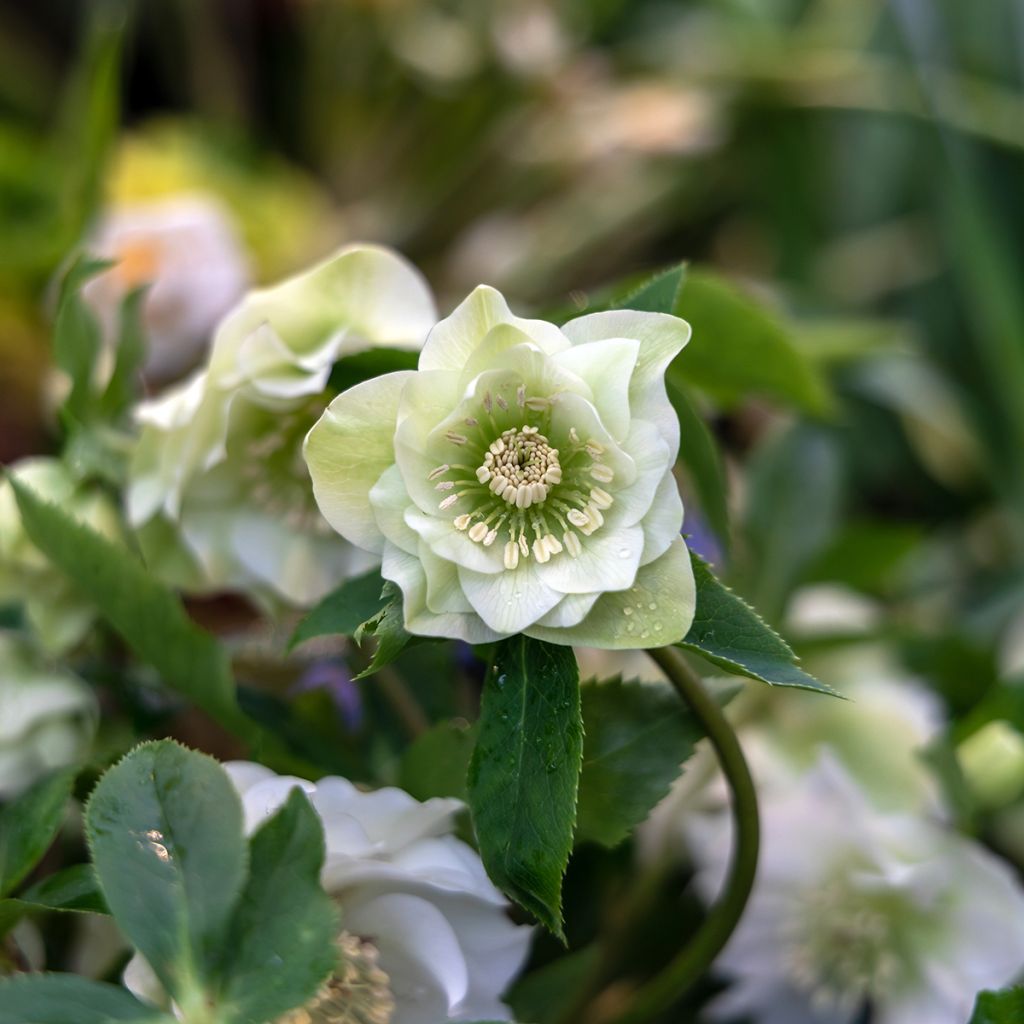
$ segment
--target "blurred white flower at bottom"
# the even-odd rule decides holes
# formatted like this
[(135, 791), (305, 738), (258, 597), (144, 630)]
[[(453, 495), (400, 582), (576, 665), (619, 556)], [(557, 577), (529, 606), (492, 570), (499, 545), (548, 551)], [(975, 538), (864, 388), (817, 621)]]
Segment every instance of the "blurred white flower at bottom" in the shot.
[[(464, 805), (455, 799), (435, 799), (421, 802), (395, 787), (365, 793), (341, 777), (327, 777), (315, 784), (295, 777), (280, 776), (255, 763), (235, 762), (225, 766), (242, 798), (247, 832), (252, 832), (282, 805), (293, 788), (302, 787), (322, 819), (326, 841), (326, 857), (322, 873), (324, 888), (340, 904), (343, 930), (339, 940), (343, 966), (304, 1010), (286, 1016), (281, 1024), (300, 1020), (335, 1023), (362, 1020), (392, 1024), (442, 1024), (449, 1021), (509, 1021), (513, 1017), (500, 998), (522, 967), (528, 952), (533, 929), (513, 924), (506, 915), (507, 901), (488, 879), (477, 852), (451, 834), (455, 817)], [(125, 984), (138, 995), (160, 1002), (160, 985), (143, 959), (137, 955), (125, 971)], [(346, 1007), (346, 1000), (359, 1000), (361, 1004)]]
[[(763, 848), (755, 889), (743, 919), (716, 965), (733, 984), (710, 1008), (714, 1019), (748, 1018), (757, 1024), (853, 1024), (870, 1004), (873, 1024), (965, 1024), (978, 990), (1009, 985), (1024, 969), (1024, 892), (1007, 865), (979, 845), (920, 816), (876, 811), (837, 761), (826, 753), (815, 767), (787, 792), (763, 803)], [(728, 823), (724, 814), (695, 818), (687, 829), (699, 868), (697, 884), (709, 899), (719, 890), (725, 867)]]

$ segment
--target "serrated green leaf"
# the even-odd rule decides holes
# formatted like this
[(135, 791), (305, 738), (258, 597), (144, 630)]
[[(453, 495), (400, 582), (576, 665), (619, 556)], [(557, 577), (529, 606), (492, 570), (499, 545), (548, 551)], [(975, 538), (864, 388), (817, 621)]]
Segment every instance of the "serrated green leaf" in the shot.
[(968, 1024), (1020, 1024), (1024, 1019), (1024, 985), (999, 991), (985, 991), (978, 994), (973, 1014)]
[(258, 829), (250, 841), (250, 875), (228, 930), (217, 1017), (227, 1024), (259, 1024), (274, 1019), (313, 997), (322, 981), (337, 967), (338, 955), (334, 943), (338, 925), (334, 907), (318, 881), (326, 850), (321, 822), (301, 788), (293, 789), (284, 805)]
[(585, 737), (583, 763), (580, 777), (576, 840), (592, 840), (611, 848), (626, 838), (632, 829), (646, 818), (655, 805), (665, 796), (704, 733), (674, 692), (661, 686), (617, 678), (588, 684), (581, 687), (583, 723)]
[(727, 407), (752, 394), (766, 397), (816, 415), (826, 413), (831, 405), (831, 396), (824, 378), (816, 366), (793, 345), (783, 327), (773, 316), (723, 279), (711, 273), (691, 270), (687, 275), (674, 312), (688, 321), (694, 330), (691, 342), (669, 368), (668, 379), (697, 387)]
[(37, 782), (23, 794), (0, 810), (0, 895), (7, 895), (19, 885), (43, 856), (51, 844), (64, 818), (65, 810), (77, 771), (73, 769), (65, 769), (54, 773)]
[(28, 974), (0, 980), (0, 1024), (109, 1024), (122, 1021), (126, 1024), (173, 1023), (174, 1019), (139, 1001), (124, 988), (69, 974)]
[(468, 770), (477, 736), (477, 728), (466, 722), (459, 720), (439, 723), (418, 737), (403, 754), (399, 772), (398, 785), (420, 801), (438, 797), (453, 797), (466, 800)]
[(86, 830), (103, 894), (119, 926), (152, 967), (166, 989), (183, 1007), (196, 1002), (213, 973), (212, 966), (221, 955), (233, 911), (246, 879), (248, 855), (240, 800), (226, 773), (213, 759), (166, 740), (140, 745), (101, 778), (86, 808)]
[(380, 598), (387, 603), (355, 630), (354, 638), (359, 645), (367, 635), (372, 635), (378, 643), (369, 665), (353, 678), (357, 680), (368, 677), (396, 659), (409, 645), (425, 642), (429, 638), (413, 636), (405, 630), (401, 591), (393, 582), (386, 581)]
[(677, 384), (666, 382), (668, 396), (679, 421), (680, 427), (680, 447), (679, 456), (693, 483), (702, 512), (724, 548), (728, 550), (730, 538), (726, 475), (718, 447), (707, 425), (698, 413), (690, 396)]
[(197, 704), (227, 728), (251, 739), (255, 731), (253, 723), (244, 717), (237, 707), (228, 656), (218, 642), (189, 619), (177, 597), (151, 576), (131, 553), (68, 516), (61, 508), (42, 499), (22, 483), (9, 476), (26, 531), (34, 544), (73, 581), (141, 659), (154, 666), (168, 685)]
[(346, 581), (342, 585), (322, 599), (299, 623), (289, 642), (289, 650), (314, 637), (336, 634), (353, 635), (361, 625), (382, 610), (384, 581), (377, 568), (365, 574)]
[(518, 636), (499, 642), (484, 688), (478, 740), (469, 769), (468, 796), (483, 862), (492, 880), (557, 936), (562, 937), (561, 886), (572, 843), (583, 742), (578, 670), (572, 649)]
[(616, 308), (671, 314), (675, 312), (687, 272), (687, 264), (680, 264), (656, 274), (640, 284), (637, 288), (615, 303)]
[(706, 562), (691, 551), (697, 594), (694, 620), (686, 637), (677, 645), (695, 653), (730, 672), (773, 685), (813, 690), (838, 696), (836, 691), (798, 668), (796, 656), (786, 642), (766, 624), (744, 600), (715, 578)]

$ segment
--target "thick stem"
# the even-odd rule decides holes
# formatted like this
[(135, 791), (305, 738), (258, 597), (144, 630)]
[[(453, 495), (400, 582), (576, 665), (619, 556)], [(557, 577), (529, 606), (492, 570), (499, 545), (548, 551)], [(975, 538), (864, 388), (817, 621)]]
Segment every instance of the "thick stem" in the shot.
[(628, 1009), (613, 1019), (615, 1024), (642, 1024), (663, 1012), (685, 995), (706, 972), (727, 942), (739, 921), (751, 892), (755, 876), (759, 847), (759, 822), (756, 790), (736, 735), (716, 702), (676, 650), (666, 647), (647, 651), (663, 671), (705, 731), (715, 751), (730, 789), (734, 830), (729, 869), (722, 892), (694, 937), (664, 970), (636, 993)]

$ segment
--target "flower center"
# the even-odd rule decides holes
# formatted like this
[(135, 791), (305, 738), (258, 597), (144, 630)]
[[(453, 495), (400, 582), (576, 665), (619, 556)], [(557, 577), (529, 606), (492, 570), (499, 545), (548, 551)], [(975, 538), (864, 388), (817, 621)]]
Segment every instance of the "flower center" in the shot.
[(337, 940), (340, 956), (338, 969), (321, 986), (314, 998), (302, 1007), (291, 1011), (278, 1020), (276, 1024), (390, 1024), (395, 1010), (395, 1003), (390, 990), (390, 978), (378, 965), (378, 951), (373, 943), (343, 931)]
[(454, 526), (487, 548), (504, 535), (503, 563), (507, 570), (517, 569), (520, 560), (532, 556), (541, 564), (564, 552), (575, 559), (582, 551), (581, 537), (587, 537), (604, 525), (603, 513), (613, 505), (615, 496), (603, 487), (612, 485), (615, 472), (604, 460), (606, 449), (597, 440), (582, 440), (573, 427), (557, 446), (549, 438), (552, 405), (558, 397), (527, 397), (525, 387), (519, 385), (513, 397), (485, 392), (478, 415), (464, 417), (464, 427), (446, 432), (446, 442), (470, 456), (470, 462), (447, 462), (435, 468), (427, 477), (442, 495), (438, 509), (452, 513)]

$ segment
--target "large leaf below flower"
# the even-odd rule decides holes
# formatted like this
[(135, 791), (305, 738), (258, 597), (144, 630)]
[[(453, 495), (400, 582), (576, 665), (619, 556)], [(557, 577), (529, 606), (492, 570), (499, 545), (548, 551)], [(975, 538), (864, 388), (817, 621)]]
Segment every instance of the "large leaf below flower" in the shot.
[(572, 649), (518, 636), (500, 642), (485, 684), (478, 742), (470, 765), (468, 795), (483, 861), (494, 882), (533, 914), (556, 935), (562, 936), (561, 885), (572, 844), (583, 743), (578, 670)]
[(579, 791), (577, 840), (593, 840), (611, 848), (623, 840), (667, 793), (703, 732), (676, 694), (665, 687), (617, 678), (582, 686), (582, 709), (585, 734), (584, 756)]
[(129, 1024), (174, 1024), (174, 1019), (151, 1006), (141, 1003), (123, 988), (68, 974), (27, 974), (0, 981), (0, 1024), (112, 1024), (117, 1021)]
[(773, 685), (800, 688), (838, 695), (836, 691), (799, 668), (798, 659), (788, 644), (761, 619), (753, 608), (715, 577), (706, 562), (691, 551), (697, 593), (696, 610), (692, 626), (680, 646), (697, 654), (729, 672)]
[(983, 992), (978, 995), (974, 1011), (969, 1024), (1020, 1024), (1024, 1019), (1024, 986), (1019, 986), (1012, 989), (1006, 989), (998, 992), (990, 991)]

